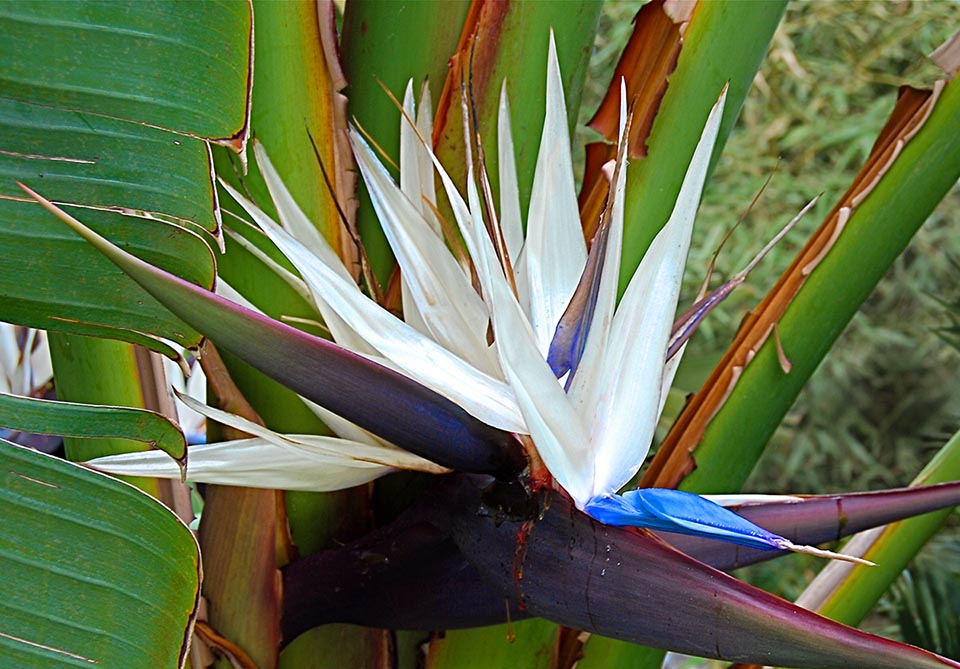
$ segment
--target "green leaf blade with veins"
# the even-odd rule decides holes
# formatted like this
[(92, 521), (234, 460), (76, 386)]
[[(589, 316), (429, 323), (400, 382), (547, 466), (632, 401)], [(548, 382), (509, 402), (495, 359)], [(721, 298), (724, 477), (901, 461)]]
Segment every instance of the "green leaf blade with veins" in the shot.
[[(47, 217), (36, 204), (0, 199), (0, 312), (5, 320), (39, 328), (122, 339), (173, 355), (173, 351), (156, 337), (165, 337), (185, 347), (197, 346), (201, 339), (200, 334), (160, 305), (157, 301), (83, 241)], [(172, 224), (156, 221), (136, 220), (115, 212), (81, 209), (83, 217), (97, 230), (147, 260), (169, 269), (179, 276), (208, 288), (213, 285), (214, 261), (210, 248), (198, 235)]]
[(230, 138), (245, 129), (247, 109), (248, 66), (252, 44), (252, 16), (247, 2), (172, 3), (168, 2), (117, 3), (100, 1), (77, 3), (6, 2), (0, 8), (0, 34), (5, 35), (0, 46), (0, 87), (7, 98), (128, 120), (210, 139)]
[(55, 193), (58, 202), (81, 204), (85, 206), (146, 213), (170, 220), (192, 224), (213, 234), (219, 225), (211, 181), (208, 149), (202, 140), (120, 120), (0, 98), (0, 197), (23, 198), (14, 181), (43, 179), (46, 188)]
[(54, 458), (42, 455), (0, 440), (0, 502), (4, 510), (0, 543), (0, 570), (5, 576), (0, 582), (0, 665), (7, 667), (81, 667), (149, 669), (182, 666), (199, 599), (200, 554), (189, 529), (164, 507), (131, 486)]
[(202, 238), (189, 239), (177, 230), (161, 233), (142, 217), (168, 220), (219, 235), (219, 216), (209, 151), (203, 140), (230, 138), (232, 148), (240, 148), (246, 136), (252, 20), (249, 3), (55, 3), (5, 2), (0, 7), (0, 91), (0, 307), (5, 320), (71, 333), (115, 337), (173, 355), (156, 337), (168, 338), (188, 347), (200, 343), (199, 334), (168, 314), (121, 274), (109, 269), (89, 248), (50, 231), (16, 189), (14, 181), (48, 182), (58, 202), (111, 210), (91, 213), (90, 219), (107, 226), (114, 241), (144, 249), (142, 256), (208, 288), (213, 284), (213, 259)]

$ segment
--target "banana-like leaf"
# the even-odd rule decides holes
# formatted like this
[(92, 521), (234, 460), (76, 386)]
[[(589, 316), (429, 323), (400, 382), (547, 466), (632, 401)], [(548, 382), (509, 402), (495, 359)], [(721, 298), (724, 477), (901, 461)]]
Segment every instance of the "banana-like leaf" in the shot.
[(478, 421), (452, 402), (396, 372), (332, 344), (240, 306), (148, 264), (117, 247), (32, 191), (28, 192), (151, 293), (177, 315), (199, 327), (219, 345), (296, 392), (406, 450), (452, 469), (512, 477), (524, 467), (525, 460), (515, 437)]
[(185, 438), (177, 426), (167, 418), (155, 412), (139, 409), (36, 399), (0, 393), (0, 426), (30, 432), (74, 437), (93, 438), (108, 437), (130, 439), (145, 443), (162, 451), (181, 468), (186, 466), (187, 455)]
[[(294, 562), (284, 570), (285, 588), (284, 635), (289, 639), (312, 626), (336, 621), (397, 629), (452, 629), (503, 623), (508, 612), (513, 621), (530, 615), (494, 591), (451, 539), (447, 528), (434, 522), (429, 505), (446, 503), (441, 499), (429, 497), (391, 523), (354, 542)], [(960, 482), (921, 487), (864, 493), (793, 498), (789, 500), (746, 504), (736, 510), (746, 518), (797, 543), (810, 544), (836, 540), (864, 529), (960, 504)], [(749, 550), (729, 543), (656, 531), (656, 535), (690, 556), (724, 572), (785, 554), (781, 550)]]
[[(252, 50), (252, 17), (248, 3), (172, 3), (155, 1), (120, 5), (109, 2), (59, 3), (9, 2), (0, 7), (0, 33), (5, 37), (0, 48), (0, 60), (5, 66), (0, 77), (4, 96), (29, 103), (116, 118), (228, 143), (240, 140), (246, 126), (249, 61)], [(203, 92), (205, 100), (217, 102), (198, 104), (197, 91)]]
[(199, 334), (158, 306), (155, 301), (84, 246), (44, 224), (41, 213), (16, 190), (14, 180), (48, 183), (59, 202), (98, 209), (87, 218), (115, 242), (124, 244), (183, 277), (210, 286), (214, 262), (203, 241), (177, 229), (160, 231), (149, 218), (188, 224), (216, 235), (220, 225), (207, 139), (242, 149), (245, 142), (252, 36), (251, 12), (248, 3), (208, 3), (181, 7), (160, 1), (127, 5), (93, 3), (5, 3), (0, 9), (0, 85), (4, 92), (0, 107), (0, 294), (0, 311), (6, 319), (47, 329), (118, 338), (174, 355), (157, 337), (165, 337), (188, 347), (199, 343)]
[(0, 568), (5, 576), (0, 583), (0, 664), (6, 667), (121, 667), (139, 669), (182, 666), (199, 600), (200, 554), (191, 532), (167, 509), (133, 487), (66, 462), (0, 440), (0, 500), (4, 509), (0, 544)]

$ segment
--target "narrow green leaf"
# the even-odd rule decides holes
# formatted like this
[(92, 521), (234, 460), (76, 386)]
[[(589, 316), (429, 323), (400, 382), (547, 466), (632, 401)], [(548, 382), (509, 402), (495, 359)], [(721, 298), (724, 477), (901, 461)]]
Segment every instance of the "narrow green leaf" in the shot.
[(0, 503), (4, 509), (0, 542), (0, 616), (0, 665), (7, 667), (57, 668), (66, 667), (94, 667), (105, 669), (151, 669), (182, 666), (199, 596), (200, 554), (190, 531), (167, 509), (133, 487), (66, 462), (0, 440)]
[(142, 442), (165, 452), (182, 466), (186, 464), (186, 441), (178, 427), (166, 417), (152, 411), (124, 407), (43, 400), (0, 393), (0, 426), (30, 432), (84, 438), (123, 438)]
[(0, 196), (23, 198), (14, 180), (40, 183), (61, 202), (111, 209), (127, 213), (142, 212), (169, 220), (188, 221), (212, 234), (218, 228), (207, 146), (202, 140), (178, 135), (162, 130), (94, 115), (0, 99)]
[[(48, 332), (50, 356), (54, 374), (58, 399), (65, 401), (104, 405), (142, 408), (146, 406), (143, 380), (137, 359), (147, 352), (127, 343), (105, 339), (72, 335), (61, 332)], [(148, 449), (145, 444), (117, 438), (101, 437), (74, 438), (64, 437), (65, 456), (72, 461), (80, 461), (99, 456)], [(156, 479), (137, 477), (117, 477), (159, 499), (161, 494), (160, 484)], [(107, 369), (111, 370), (107, 375), (102, 372)]]
[(67, 437), (115, 437), (140, 441), (164, 452), (182, 464), (186, 464), (187, 452), (187, 443), (177, 426), (168, 419), (156, 412), (126, 407), (112, 407), (72, 402), (56, 402), (0, 393), (0, 426), (42, 434), (57, 434)]

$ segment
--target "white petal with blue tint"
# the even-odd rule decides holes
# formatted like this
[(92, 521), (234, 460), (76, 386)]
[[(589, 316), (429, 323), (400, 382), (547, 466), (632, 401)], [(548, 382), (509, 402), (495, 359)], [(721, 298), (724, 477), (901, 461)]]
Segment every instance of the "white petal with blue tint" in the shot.
[(622, 495), (598, 497), (587, 506), (587, 512), (603, 522), (610, 525), (643, 527), (658, 530), (717, 539), (766, 550), (780, 549), (784, 538), (765, 530), (736, 514), (695, 494), (669, 489), (648, 488), (628, 491)]
[(545, 358), (556, 327), (580, 279), (587, 257), (580, 219), (573, 174), (566, 107), (554, 40), (551, 32), (547, 69), (546, 112), (527, 217), (527, 235), (524, 247), (522, 265), (529, 293), (524, 304), (536, 337), (541, 356)]
[(487, 347), (485, 333), (488, 316), (486, 307), (455, 259), (421, 213), (397, 186), (360, 136), (350, 134), (356, 157), (382, 227), (401, 268), (402, 275), (425, 326), (432, 339), (480, 370), (492, 375), (499, 375), (499, 370)]
[(873, 566), (872, 562), (853, 555), (840, 554), (810, 546), (799, 545), (777, 534), (770, 532), (739, 515), (701, 496), (672, 489), (647, 488), (628, 491), (622, 495), (598, 496), (589, 502), (585, 511), (600, 521), (610, 525), (640, 527), (730, 542), (761, 550), (786, 550)]
[(616, 492), (637, 472), (649, 448), (659, 412), (667, 343), (675, 316), (681, 282), (695, 216), (720, 123), (725, 95), (725, 91), (710, 114), (685, 176), (672, 214), (645, 254), (618, 307), (595, 385), (584, 392), (583, 407), (596, 457), (595, 494)]

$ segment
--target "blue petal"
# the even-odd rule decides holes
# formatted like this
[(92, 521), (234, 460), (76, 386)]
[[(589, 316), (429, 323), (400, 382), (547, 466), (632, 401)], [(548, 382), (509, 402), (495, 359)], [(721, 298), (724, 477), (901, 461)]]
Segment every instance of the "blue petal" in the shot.
[(607, 221), (604, 220), (594, 237), (584, 270), (570, 302), (557, 325), (548, 353), (547, 361), (556, 376), (560, 378), (569, 371), (568, 389), (584, 351), (587, 336), (595, 313), (609, 234)]
[(601, 522), (616, 526), (632, 526), (716, 539), (761, 549), (783, 549), (788, 542), (778, 535), (769, 532), (731, 511), (697, 495), (670, 489), (648, 488), (628, 491), (622, 495), (604, 495), (593, 498), (584, 508), (585, 512)]

